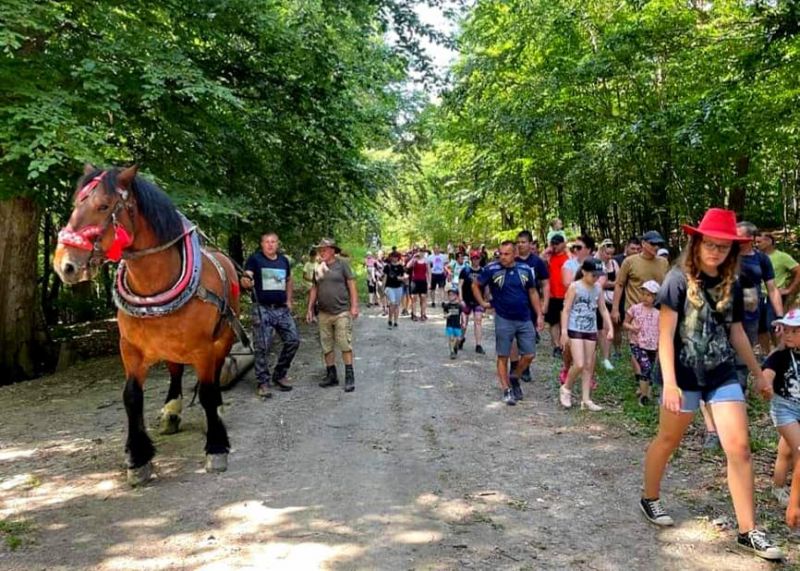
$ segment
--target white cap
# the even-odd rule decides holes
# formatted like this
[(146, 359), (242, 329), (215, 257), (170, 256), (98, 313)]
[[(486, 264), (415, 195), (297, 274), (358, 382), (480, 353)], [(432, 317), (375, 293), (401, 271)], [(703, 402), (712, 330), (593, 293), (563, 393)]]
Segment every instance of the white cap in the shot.
[(657, 256), (665, 257), (669, 257), (669, 250), (665, 249), (667, 248), (662, 248), (657, 251)]
[(647, 280), (641, 287), (654, 295), (658, 293), (660, 289), (660, 285), (654, 280)]
[(783, 318), (775, 320), (772, 323), (773, 326), (782, 325), (792, 327), (796, 327), (800, 326), (800, 310), (796, 309), (791, 309)]

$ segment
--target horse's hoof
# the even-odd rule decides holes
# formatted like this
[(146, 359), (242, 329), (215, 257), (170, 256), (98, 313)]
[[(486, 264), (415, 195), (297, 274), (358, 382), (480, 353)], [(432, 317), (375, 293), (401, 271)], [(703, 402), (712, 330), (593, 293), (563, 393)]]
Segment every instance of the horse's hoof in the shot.
[(177, 433), (180, 429), (181, 417), (178, 415), (173, 414), (162, 417), (161, 421), (160, 434), (164, 435)]
[(223, 453), (221, 454), (206, 454), (206, 463), (205, 468), (207, 473), (218, 473), (227, 471), (228, 461), (228, 453)]
[(129, 468), (127, 471), (127, 480), (129, 485), (133, 487), (144, 485), (153, 479), (154, 474), (152, 462), (149, 462), (142, 466), (137, 468)]

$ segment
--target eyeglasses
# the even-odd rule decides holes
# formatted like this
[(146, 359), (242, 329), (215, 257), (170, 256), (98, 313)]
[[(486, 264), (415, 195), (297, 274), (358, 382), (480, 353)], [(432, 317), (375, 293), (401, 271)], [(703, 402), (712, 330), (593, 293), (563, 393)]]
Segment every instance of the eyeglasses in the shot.
[(585, 247), (584, 246), (579, 244), (574, 244), (576, 245), (572, 245), (570, 249), (573, 251), (577, 250), (581, 250)]
[(731, 249), (733, 245), (727, 244), (720, 244), (709, 241), (704, 240), (700, 243), (704, 249), (709, 252), (717, 251), (722, 254), (728, 253)]

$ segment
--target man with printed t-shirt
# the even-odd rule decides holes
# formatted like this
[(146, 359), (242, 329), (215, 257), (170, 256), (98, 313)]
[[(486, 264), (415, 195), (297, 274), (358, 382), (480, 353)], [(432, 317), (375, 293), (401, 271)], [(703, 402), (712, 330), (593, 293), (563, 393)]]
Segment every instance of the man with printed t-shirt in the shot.
[[(515, 261), (514, 241), (504, 241), (499, 248), (499, 259), (488, 264), (477, 276), (472, 285), (473, 297), (486, 309), (493, 308), (496, 314), (495, 325), (497, 364), (497, 372), (500, 386), (503, 391), (503, 401), (509, 405), (515, 405), (523, 396), (519, 381), (523, 371), (530, 365), (535, 353), (535, 331), (531, 318), (531, 305), (537, 315), (537, 329), (542, 330), (544, 322), (542, 309), (533, 274), (529, 266)], [(509, 376), (508, 358), (511, 353), (511, 344), (516, 340), (520, 355), (516, 368)], [(482, 287), (489, 286), (492, 298), (491, 304), (484, 300)]]
[[(254, 337), (255, 371), (257, 382), (257, 394), (263, 398), (271, 397), (270, 382), (281, 391), (289, 391), (293, 388), (286, 384), (286, 376), (292, 361), (299, 347), (299, 337), (294, 319), (291, 314), (293, 299), (293, 283), (290, 264), (287, 258), (278, 252), (279, 241), (276, 233), (268, 232), (261, 236), (261, 249), (250, 256), (245, 265), (245, 272), (241, 279), (242, 288), (249, 289), (255, 288), (256, 301), (251, 307)], [(283, 347), (272, 375), (269, 370), (268, 354), (273, 334), (276, 330), (283, 341)]]

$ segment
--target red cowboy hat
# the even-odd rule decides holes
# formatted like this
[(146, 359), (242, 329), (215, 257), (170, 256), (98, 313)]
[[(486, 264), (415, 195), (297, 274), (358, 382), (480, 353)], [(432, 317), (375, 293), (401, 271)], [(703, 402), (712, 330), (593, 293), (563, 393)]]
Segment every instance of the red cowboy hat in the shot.
[(734, 212), (729, 210), (718, 208), (710, 208), (705, 214), (699, 225), (696, 228), (689, 225), (682, 225), (683, 230), (690, 235), (701, 235), (719, 239), (736, 241), (737, 242), (746, 242), (752, 239), (748, 237), (739, 237), (737, 233), (736, 216)]

